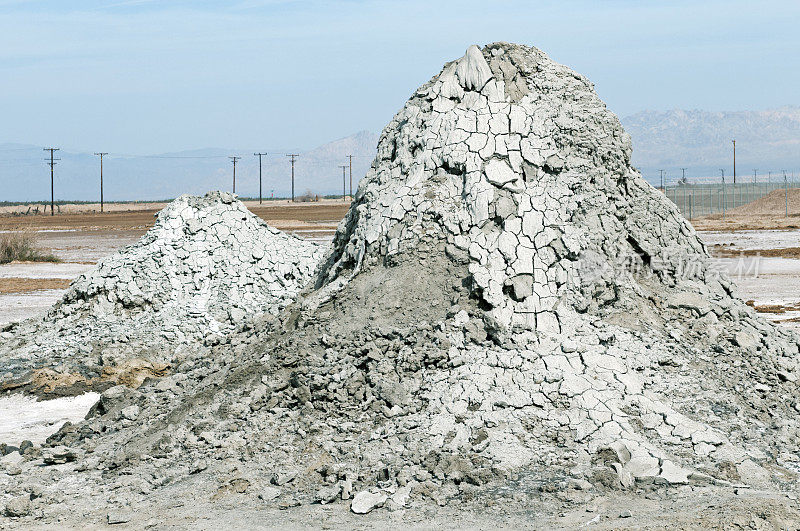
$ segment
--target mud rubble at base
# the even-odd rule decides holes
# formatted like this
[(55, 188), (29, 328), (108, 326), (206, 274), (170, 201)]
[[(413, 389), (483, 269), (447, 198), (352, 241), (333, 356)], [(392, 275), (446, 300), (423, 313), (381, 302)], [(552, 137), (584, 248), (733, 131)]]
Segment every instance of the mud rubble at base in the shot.
[[(160, 497), (201, 492), (215, 503), (250, 500), (275, 508), (352, 499), (351, 510), (360, 514), (423, 504), (490, 504), (497, 500), (537, 506), (545, 515), (614, 491), (669, 496), (679, 489), (752, 488), (795, 497), (798, 472), (798, 338), (762, 320), (732, 294), (729, 280), (712, 273), (706, 248), (677, 210), (630, 166), (630, 139), (584, 78), (532, 48), (502, 43), (469, 50), (418, 90), (383, 131), (376, 158), (309, 285), (280, 311), (262, 313), (214, 341), (182, 349), (169, 376), (147, 379), (136, 390), (119, 385), (105, 391), (85, 422), (65, 426), (42, 448), (23, 454), (20, 474), (0, 478), (8, 504), (27, 497), (29, 518), (56, 519), (75, 507), (116, 516)], [(43, 456), (56, 453), (63, 464), (47, 466)]]

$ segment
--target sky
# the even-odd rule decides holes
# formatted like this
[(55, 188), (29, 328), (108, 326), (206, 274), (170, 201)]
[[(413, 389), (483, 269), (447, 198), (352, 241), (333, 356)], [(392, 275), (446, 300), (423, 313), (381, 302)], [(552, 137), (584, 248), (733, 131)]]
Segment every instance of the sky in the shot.
[(327, 1), (241, 0), (221, 1), (115, 0), (0, 0), (0, 141), (59, 146), (65, 149), (133, 154), (160, 153), (208, 147), (272, 150), (305, 149), (363, 130), (380, 131), (418, 86), (438, 73), (444, 63), (460, 57), (471, 43), (484, 44), (501, 40), (533, 45), (593, 80), (600, 96), (620, 117), (647, 109), (749, 110), (797, 104), (800, 81), (800, 1), (782, 1), (607, 1), (423, 0), (390, 1), (356, 0)]

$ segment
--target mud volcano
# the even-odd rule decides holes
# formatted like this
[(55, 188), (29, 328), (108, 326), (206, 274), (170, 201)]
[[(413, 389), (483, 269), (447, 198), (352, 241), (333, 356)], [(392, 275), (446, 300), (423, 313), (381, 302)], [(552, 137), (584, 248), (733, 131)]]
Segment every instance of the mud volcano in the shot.
[(141, 240), (100, 261), (97, 265), (74, 281), (59, 302), (42, 318), (33, 318), (11, 327), (12, 340), (0, 342), (0, 358), (4, 371), (23, 376), (32, 369), (48, 367), (71, 376), (50, 375), (57, 379), (80, 379), (112, 375), (132, 360), (161, 365), (172, 363), (176, 352), (199, 342), (214, 342), (238, 328), (248, 328), (260, 313), (278, 314), (311, 278), (325, 248), (271, 228), (229, 193), (212, 192), (203, 197), (183, 195), (158, 213), (155, 224)]
[[(334, 249), (318, 281), (324, 294), (378, 277), (395, 279), (405, 266), (414, 270), (404, 284), (411, 293), (422, 283), (420, 302), (406, 301), (403, 314), (428, 318), (437, 307), (442, 359), (420, 372), (405, 365), (402, 347), (395, 355), (388, 348), (374, 362), (376, 370), (387, 373), (403, 392), (374, 394), (395, 408), (392, 396), (408, 396), (417, 427), (403, 450), (430, 468), (424, 456), (435, 453), (445, 460), (470, 461), (469, 471), (526, 469), (548, 480), (575, 475), (613, 486), (632, 487), (634, 480), (673, 483), (725, 480), (765, 482), (772, 476), (759, 463), (796, 469), (797, 415), (795, 404), (798, 339), (763, 321), (731, 294), (730, 281), (710, 270), (707, 250), (674, 206), (648, 184), (630, 164), (631, 140), (585, 78), (553, 62), (537, 49), (500, 43), (470, 50), (417, 91), (381, 135), (377, 157), (335, 239)], [(787, 419), (763, 434), (762, 426), (776, 416)], [(426, 289), (425, 283), (449, 283), (453, 291)], [(431, 470), (449, 478), (448, 464)], [(452, 473), (457, 481), (465, 472), (457, 467)]]
[[(770, 490), (794, 489), (798, 469), (797, 337), (763, 321), (732, 295), (730, 281), (712, 271), (705, 247), (671, 203), (647, 184), (630, 164), (631, 141), (585, 79), (534, 48), (497, 42), (481, 49), (474, 46), (418, 90), (382, 132), (376, 158), (319, 269), (316, 281), (277, 317), (256, 329), (238, 332), (181, 365), (178, 373), (133, 391), (116, 388), (106, 393), (88, 421), (62, 430), (49, 443), (92, 453), (76, 459), (74, 474), (103, 491), (114, 489), (109, 505), (121, 510), (158, 497), (150, 492), (169, 485), (171, 496), (202, 497), (260, 494), (262, 501), (285, 507), (354, 497), (353, 510), (361, 513), (383, 505), (391, 509), (432, 500), (440, 504), (516, 496), (567, 503), (576, 489), (591, 497), (612, 490), (672, 489), (685, 484), (712, 486), (750, 485)], [(30, 459), (27, 469), (47, 480)], [(54, 489), (50, 501), (65, 501)]]

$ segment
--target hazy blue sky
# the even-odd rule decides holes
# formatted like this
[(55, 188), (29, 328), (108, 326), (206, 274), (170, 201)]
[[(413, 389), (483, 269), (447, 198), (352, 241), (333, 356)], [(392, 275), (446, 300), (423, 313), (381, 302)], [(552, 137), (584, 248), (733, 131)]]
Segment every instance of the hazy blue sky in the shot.
[(380, 131), (416, 87), (438, 72), (444, 62), (461, 56), (468, 45), (504, 40), (535, 45), (557, 60), (588, 76), (612, 110), (623, 116), (644, 109), (697, 108), (716, 110), (758, 109), (799, 103), (800, 81), (800, 1), (782, 1), (490, 1), (380, 1), (362, 0), (324, 1), (238, 0), (231, 1), (81, 0), (0, 0), (0, 141), (55, 145), (70, 149), (101, 150), (124, 153), (151, 153), (213, 146), (226, 148), (303, 149), (364, 129)]

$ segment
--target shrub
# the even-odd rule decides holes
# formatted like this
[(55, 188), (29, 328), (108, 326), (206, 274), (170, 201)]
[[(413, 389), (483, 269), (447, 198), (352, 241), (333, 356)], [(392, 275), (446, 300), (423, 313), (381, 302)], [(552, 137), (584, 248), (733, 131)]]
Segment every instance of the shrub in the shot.
[(29, 233), (22, 233), (16, 232), (0, 235), (0, 264), (8, 263), (14, 261), (56, 262), (60, 261), (57, 257), (49, 253), (43, 251), (37, 247), (35, 236)]
[(311, 192), (313, 191), (307, 189), (304, 195), (302, 195), (298, 197), (296, 197), (295, 201), (298, 202), (313, 202), (318, 201), (318, 196), (317, 196)]

